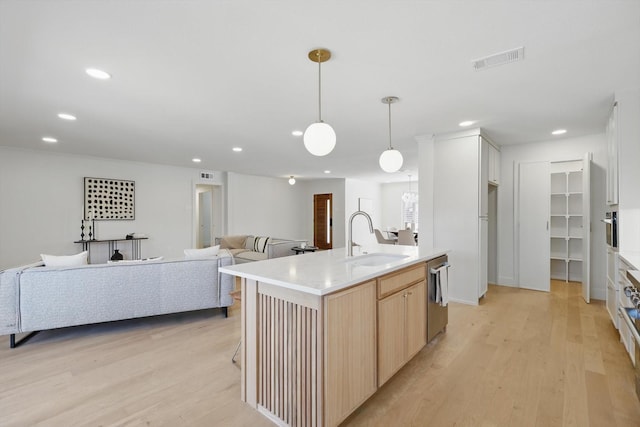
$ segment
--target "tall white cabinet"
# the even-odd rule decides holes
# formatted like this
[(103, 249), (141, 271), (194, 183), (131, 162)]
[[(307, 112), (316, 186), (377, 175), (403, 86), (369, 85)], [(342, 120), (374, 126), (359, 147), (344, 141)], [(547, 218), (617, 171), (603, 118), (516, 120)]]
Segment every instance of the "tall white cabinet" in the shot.
[[(452, 300), (472, 304), (478, 304), (478, 300), (486, 294), (488, 286), (488, 223), (489, 205), (488, 201), (489, 169), (489, 141), (484, 137), (479, 128), (471, 131), (435, 136), (433, 152), (434, 162), (434, 175), (433, 202), (434, 246), (452, 249), (448, 259), (451, 265), (449, 276), (450, 282), (449, 296)], [(494, 157), (492, 162), (499, 161), (499, 157)], [(494, 166), (499, 171), (499, 164)]]

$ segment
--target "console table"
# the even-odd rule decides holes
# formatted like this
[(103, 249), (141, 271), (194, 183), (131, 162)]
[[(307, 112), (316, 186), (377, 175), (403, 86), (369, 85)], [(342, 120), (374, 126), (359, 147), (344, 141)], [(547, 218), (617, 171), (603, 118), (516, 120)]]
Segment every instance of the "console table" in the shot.
[(129, 239), (124, 238), (118, 239), (108, 239), (80, 240), (73, 242), (82, 245), (82, 250), (88, 251), (88, 258), (90, 264), (91, 262), (91, 244), (96, 243), (107, 243), (110, 257), (117, 245), (117, 242), (131, 242), (132, 254), (132, 258), (137, 260), (141, 259), (141, 241), (149, 238), (147, 237), (141, 237), (137, 238), (133, 238)]

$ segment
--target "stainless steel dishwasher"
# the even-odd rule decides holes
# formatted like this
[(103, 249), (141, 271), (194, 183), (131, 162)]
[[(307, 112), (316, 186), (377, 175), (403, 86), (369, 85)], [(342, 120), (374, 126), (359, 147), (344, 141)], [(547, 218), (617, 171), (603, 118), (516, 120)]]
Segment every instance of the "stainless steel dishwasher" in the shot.
[(427, 330), (427, 342), (429, 342), (439, 333), (445, 331), (448, 321), (448, 310), (446, 297), (442, 301), (442, 290), (438, 293), (438, 280), (445, 285), (443, 286), (448, 286), (448, 280), (442, 277), (442, 275), (448, 275), (448, 257), (445, 255), (429, 261), (426, 266), (428, 279), (428, 285)]

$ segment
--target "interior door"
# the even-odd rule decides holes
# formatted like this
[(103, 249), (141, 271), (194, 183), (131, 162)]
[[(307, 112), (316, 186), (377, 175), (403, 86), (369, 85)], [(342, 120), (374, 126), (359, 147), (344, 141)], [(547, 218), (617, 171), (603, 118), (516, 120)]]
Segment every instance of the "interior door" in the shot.
[(519, 286), (523, 288), (549, 292), (550, 288), (550, 233), (549, 229), (550, 179), (550, 162), (528, 162), (519, 164), (518, 221), (518, 244)]
[(199, 211), (198, 215), (199, 219), (199, 228), (198, 237), (199, 243), (197, 247), (202, 248), (210, 247), (212, 242), (211, 238), (212, 234), (212, 206), (213, 200), (211, 191), (206, 191), (198, 194), (199, 198)]
[(314, 194), (314, 245), (320, 249), (332, 249), (333, 240), (332, 237), (332, 193), (327, 194)]
[(582, 182), (583, 186), (582, 191), (582, 200), (583, 228), (582, 281), (582, 292), (584, 300), (588, 303), (590, 302), (590, 238), (591, 232), (590, 209), (590, 175), (591, 153), (586, 153), (583, 160), (583, 167)]

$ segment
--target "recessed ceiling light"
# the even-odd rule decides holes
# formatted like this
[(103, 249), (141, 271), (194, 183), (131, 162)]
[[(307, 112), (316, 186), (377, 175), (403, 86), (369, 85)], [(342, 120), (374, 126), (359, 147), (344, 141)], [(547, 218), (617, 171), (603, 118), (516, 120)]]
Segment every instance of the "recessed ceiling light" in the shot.
[(293, 132), (292, 130), (292, 135), (295, 136), (302, 136), (303, 134), (303, 132), (299, 130), (294, 130)]
[(324, 172), (325, 174), (329, 174), (332, 172), (329, 170), (325, 170)]
[(88, 68), (85, 70), (88, 75), (94, 78), (102, 80), (107, 80), (111, 78), (110, 74), (102, 70), (94, 68)]
[(55, 138), (51, 137), (44, 137), (43, 136), (42, 141), (50, 143), (56, 143), (59, 141)]
[(475, 123), (475, 121), (464, 121), (459, 123), (459, 126), (464, 127), (470, 126), (471, 125)]
[(200, 163), (201, 161), (201, 159), (199, 158), (194, 158), (193, 157), (192, 162), (196, 163)]
[(71, 121), (75, 121), (76, 119), (76, 117), (70, 114), (64, 113), (59, 113), (58, 116), (61, 119)]
[(240, 147), (234, 147), (232, 150), (235, 152), (240, 152), (244, 150)]
[(558, 130), (551, 131), (552, 135), (561, 135), (566, 133), (568, 131), (565, 129), (556, 129)]

